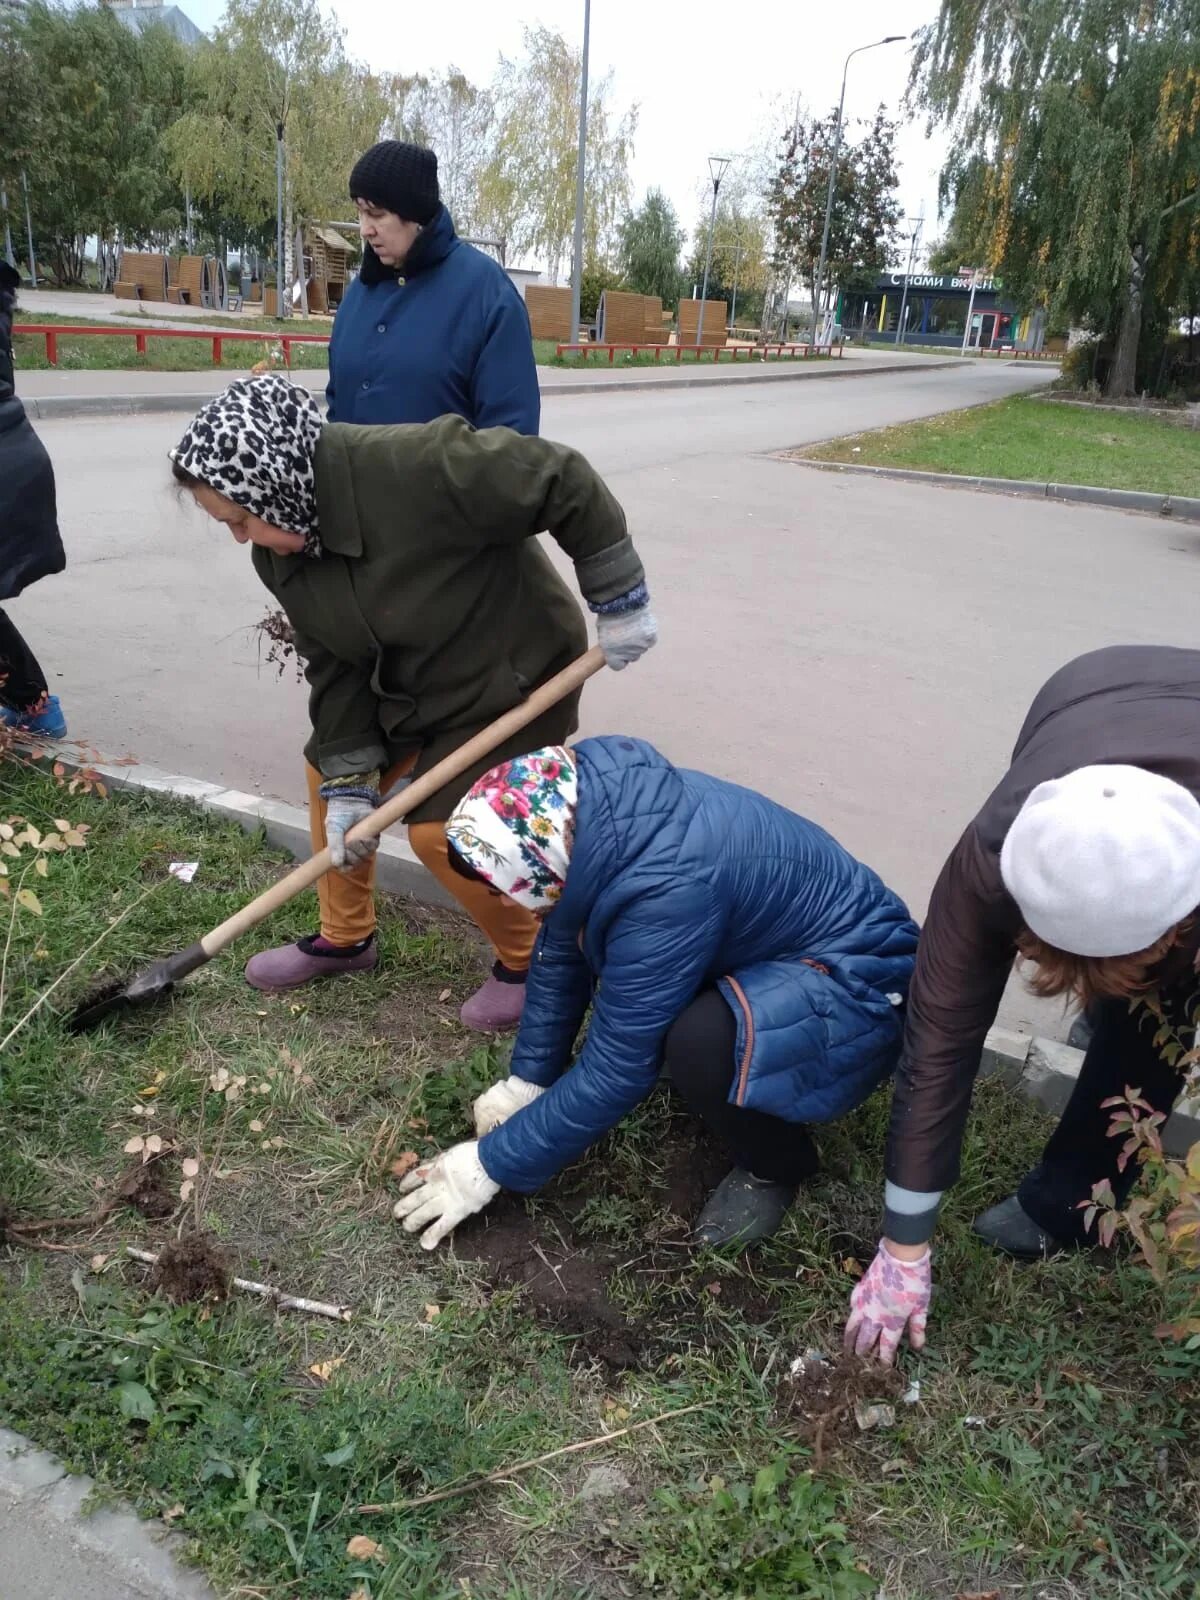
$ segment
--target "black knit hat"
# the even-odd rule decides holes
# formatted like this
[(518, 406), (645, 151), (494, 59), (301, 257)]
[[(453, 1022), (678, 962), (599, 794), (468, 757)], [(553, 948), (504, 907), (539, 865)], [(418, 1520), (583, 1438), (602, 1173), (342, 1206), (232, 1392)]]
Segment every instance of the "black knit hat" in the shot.
[(433, 151), (413, 144), (394, 140), (385, 140), (376, 144), (359, 159), (352, 172), (349, 185), (351, 198), (383, 207), (405, 220), (425, 225), (432, 219), (440, 204), (436, 155)]

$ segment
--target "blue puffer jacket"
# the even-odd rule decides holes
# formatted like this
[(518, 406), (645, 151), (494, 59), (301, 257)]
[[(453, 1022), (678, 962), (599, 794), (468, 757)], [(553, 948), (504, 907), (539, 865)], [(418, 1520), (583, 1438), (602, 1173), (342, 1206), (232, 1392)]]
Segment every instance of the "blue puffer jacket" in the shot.
[(505, 426), (530, 436), (539, 433), (540, 397), (528, 315), (519, 292), (497, 262), (457, 238), (449, 213), (442, 207), (412, 247), (402, 284), (390, 276), (369, 285), (360, 278), (351, 285), (337, 313), (330, 346), (329, 419), (335, 422), (382, 425), (430, 422), (445, 414), (459, 414), (478, 429)]
[[(665, 1033), (703, 987), (716, 983), (737, 1017), (737, 1061), (730, 1101), (796, 1122), (832, 1121), (861, 1101), (894, 1067), (901, 1039), (901, 1009), (913, 969), (918, 930), (901, 900), (821, 828), (756, 793), (696, 772), (677, 769), (647, 743), (608, 736), (578, 744), (579, 787), (575, 837), (564, 894), (544, 925), (535, 955), (511, 1072), (549, 1091), (480, 1141), (480, 1157), (487, 1172), (506, 1188), (531, 1193), (577, 1157), (648, 1095), (656, 1082)], [(564, 1071), (598, 979), (588, 1037), (577, 1065)]]

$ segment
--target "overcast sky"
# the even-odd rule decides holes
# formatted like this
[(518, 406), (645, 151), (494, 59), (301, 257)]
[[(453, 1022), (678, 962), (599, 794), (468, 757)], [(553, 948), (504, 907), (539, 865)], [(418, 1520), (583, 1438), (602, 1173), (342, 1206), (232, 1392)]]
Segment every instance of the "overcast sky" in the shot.
[[(715, 21), (699, 23), (699, 6), (667, 0), (592, 0), (591, 71), (613, 73), (613, 103), (618, 112), (634, 102), (640, 107), (632, 176), (638, 199), (654, 185), (664, 189), (690, 228), (709, 194), (706, 157), (711, 154), (734, 155), (759, 147), (792, 115), (797, 97), (815, 112), (835, 106), (846, 53), (853, 48), (894, 33), (906, 40), (856, 56), (849, 69), (846, 117), (868, 117), (881, 100), (898, 116), (910, 66), (908, 35), (936, 14), (938, 0), (859, 0), (843, 9), (777, 0), (745, 0), (715, 8)], [(582, 40), (584, 0), (449, 0), (412, 6), (400, 0), (334, 0), (330, 7), (347, 31), (349, 51), (377, 71), (430, 72), (454, 64), (479, 84), (491, 79), (499, 53), (520, 54), (522, 25), (543, 23), (577, 44)], [(940, 132), (927, 141), (923, 125), (911, 122), (901, 130), (901, 201), (914, 219), (924, 204), (926, 244), (937, 236), (937, 176), (947, 144)], [(225, 0), (177, 0), (199, 26), (209, 31), (221, 18)]]

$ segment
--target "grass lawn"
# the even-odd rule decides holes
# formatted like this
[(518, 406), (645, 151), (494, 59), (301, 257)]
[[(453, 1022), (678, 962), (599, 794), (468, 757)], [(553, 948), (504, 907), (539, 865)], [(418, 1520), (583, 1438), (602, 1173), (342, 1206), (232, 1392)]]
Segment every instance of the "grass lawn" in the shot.
[(1191, 429), (1151, 417), (1119, 414), (1104, 408), (1051, 403), (1028, 396), (1015, 396), (996, 403), (889, 428), (830, 440), (797, 453), (813, 459), (861, 464), (910, 467), (937, 472), (1079, 484), (1185, 495), (1200, 495), (1200, 435)]
[[(184, 984), (171, 1004), (72, 1039), (54, 1009), (78, 998), (90, 966), (126, 972), (195, 938), (283, 869), (261, 842), (188, 808), (132, 795), (71, 797), (10, 760), (0, 770), (0, 815), (90, 824), (86, 848), (51, 858), (37, 914), (2, 900), (4, 1031), (118, 913), (152, 892), (0, 1056), (0, 1190), (11, 1217), (89, 1213), (133, 1161), (125, 1143), (156, 1133), (165, 1144), (136, 1200), (90, 1229), (49, 1234), (70, 1252), (0, 1243), (0, 1418), (182, 1532), (221, 1594), (276, 1600), (615, 1600), (626, 1596), (937, 1600), (995, 1591), (1058, 1600), (1195, 1598), (1200, 1355), (1155, 1341), (1161, 1293), (1128, 1253), (1018, 1269), (971, 1240), (970, 1215), (1013, 1187), (1045, 1135), (1041, 1115), (994, 1082), (980, 1087), (962, 1180), (947, 1203), (928, 1353), (905, 1361), (922, 1392), (890, 1425), (859, 1432), (850, 1402), (855, 1394), (895, 1396), (886, 1374), (838, 1368), (797, 1383), (788, 1366), (808, 1346), (834, 1353), (852, 1279), (876, 1246), (886, 1095), (820, 1137), (825, 1167), (775, 1240), (739, 1259), (689, 1249), (685, 1231), (722, 1164), (662, 1093), (534, 1201), (504, 1195), (442, 1251), (428, 1256), (391, 1221), (392, 1162), (466, 1136), (471, 1097), (503, 1071), (506, 1052), (460, 1030), (456, 1007), (479, 979), (481, 956), (461, 922), (395, 901), (384, 906), (379, 974), (273, 1000), (245, 988), (238, 959), (225, 957)], [(271, 1310), (242, 1295), (218, 1306), (157, 1300), (124, 1246), (157, 1250), (198, 1219), (249, 1277), (356, 1310), (349, 1325)], [(445, 1501), (368, 1516), (358, 1505), (407, 1500), (690, 1405), (701, 1408)], [(311, 904), (278, 915), (262, 939), (294, 939), (314, 921)], [(196, 1194), (181, 1204), (182, 1160), (201, 1157)], [(223, 1070), (247, 1083), (232, 1104), (210, 1081)], [(166, 873), (177, 860), (201, 862), (190, 888)]]

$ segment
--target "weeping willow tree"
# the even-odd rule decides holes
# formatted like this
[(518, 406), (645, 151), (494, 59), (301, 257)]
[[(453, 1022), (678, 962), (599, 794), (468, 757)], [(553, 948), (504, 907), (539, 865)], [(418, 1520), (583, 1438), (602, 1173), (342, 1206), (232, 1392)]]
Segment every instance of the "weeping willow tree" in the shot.
[(952, 128), (954, 153), (942, 176), (942, 199), (955, 199), (955, 239), (973, 241), (1016, 298), (1049, 306), (1052, 320), (1084, 323), (1111, 339), (1115, 347), (1106, 390), (1115, 397), (1133, 392), (1139, 370), (1151, 369), (1184, 282), (1194, 281), (1200, 258), (1200, 3), (1196, 0), (943, 0), (937, 19), (919, 32), (909, 97), (935, 123)]

